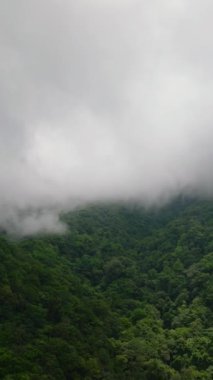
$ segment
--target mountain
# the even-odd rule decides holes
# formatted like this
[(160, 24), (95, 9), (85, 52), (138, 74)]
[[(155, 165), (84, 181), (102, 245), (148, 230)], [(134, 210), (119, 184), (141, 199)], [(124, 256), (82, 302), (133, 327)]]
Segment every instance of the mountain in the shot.
[(180, 198), (160, 209), (146, 209), (136, 204), (92, 205), (61, 216), (68, 225), (68, 232), (63, 235), (48, 235), (17, 239), (2, 234), (0, 238), (0, 378), (4, 380), (148, 380), (191, 380), (196, 379), (209, 380), (213, 379), (213, 335), (212, 320), (213, 290), (213, 201)]

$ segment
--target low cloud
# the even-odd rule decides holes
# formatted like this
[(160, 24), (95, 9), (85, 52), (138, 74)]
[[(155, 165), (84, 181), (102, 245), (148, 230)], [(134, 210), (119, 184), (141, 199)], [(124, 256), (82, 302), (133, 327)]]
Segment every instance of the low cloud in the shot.
[(213, 5), (211, 1), (192, 1), (162, 0), (141, 1), (137, 0), (68, 0), (12, 0), (2, 0), (0, 6), (0, 83), (0, 226), (10, 232), (28, 234), (44, 231), (63, 231), (64, 226), (59, 222), (58, 216), (60, 212), (88, 202), (102, 201), (139, 201), (146, 205), (164, 202), (181, 193), (208, 196), (213, 194), (212, 150), (213, 132), (212, 124), (213, 116), (212, 98), (213, 86), (212, 69), (213, 65), (212, 20)]

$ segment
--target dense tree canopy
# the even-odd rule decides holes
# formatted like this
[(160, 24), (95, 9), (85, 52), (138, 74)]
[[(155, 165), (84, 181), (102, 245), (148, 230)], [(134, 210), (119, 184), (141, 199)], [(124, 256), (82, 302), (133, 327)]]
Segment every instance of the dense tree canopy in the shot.
[(192, 379), (209, 380), (213, 379), (213, 333), (212, 316), (213, 294), (213, 202), (179, 199), (162, 209), (145, 210), (138, 205), (94, 205), (62, 216), (69, 226), (69, 230), (65, 235), (55, 236), (42, 236), (23, 239), (15, 239), (2, 234), (0, 238), (0, 378), (4, 380), (97, 380), (188, 380)]

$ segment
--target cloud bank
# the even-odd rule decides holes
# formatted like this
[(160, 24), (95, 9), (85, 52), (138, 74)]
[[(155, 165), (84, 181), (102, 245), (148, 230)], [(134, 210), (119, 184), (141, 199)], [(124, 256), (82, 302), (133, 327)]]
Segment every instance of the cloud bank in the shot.
[(96, 201), (137, 200), (146, 205), (166, 200), (182, 192), (211, 196), (213, 192), (212, 150), (213, 132), (212, 122), (213, 118), (212, 96), (213, 90), (213, 26), (212, 21), (213, 3), (209, 0), (191, 0), (59, 0), (1, 0), (0, 9), (0, 227), (9, 231), (28, 234), (40, 231), (61, 231), (63, 227), (58, 219), (58, 214), (79, 204)]

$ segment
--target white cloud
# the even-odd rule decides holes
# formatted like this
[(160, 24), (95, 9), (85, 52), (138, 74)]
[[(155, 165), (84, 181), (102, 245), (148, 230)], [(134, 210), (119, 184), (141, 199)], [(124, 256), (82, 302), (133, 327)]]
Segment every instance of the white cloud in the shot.
[(213, 82), (212, 75), (213, 53), (212, 35), (213, 30), (211, 18), (213, 4), (209, 1), (183, 1), (95, 0), (44, 0), (2, 0), (0, 6), (0, 171), (0, 221), (3, 228), (24, 233), (63, 228), (57, 221), (57, 215), (60, 210), (72, 208), (76, 203), (99, 200), (134, 199), (147, 203), (169, 198), (182, 191), (213, 195), (213, 175), (211, 170), (213, 129), (212, 124), (212, 100)]

